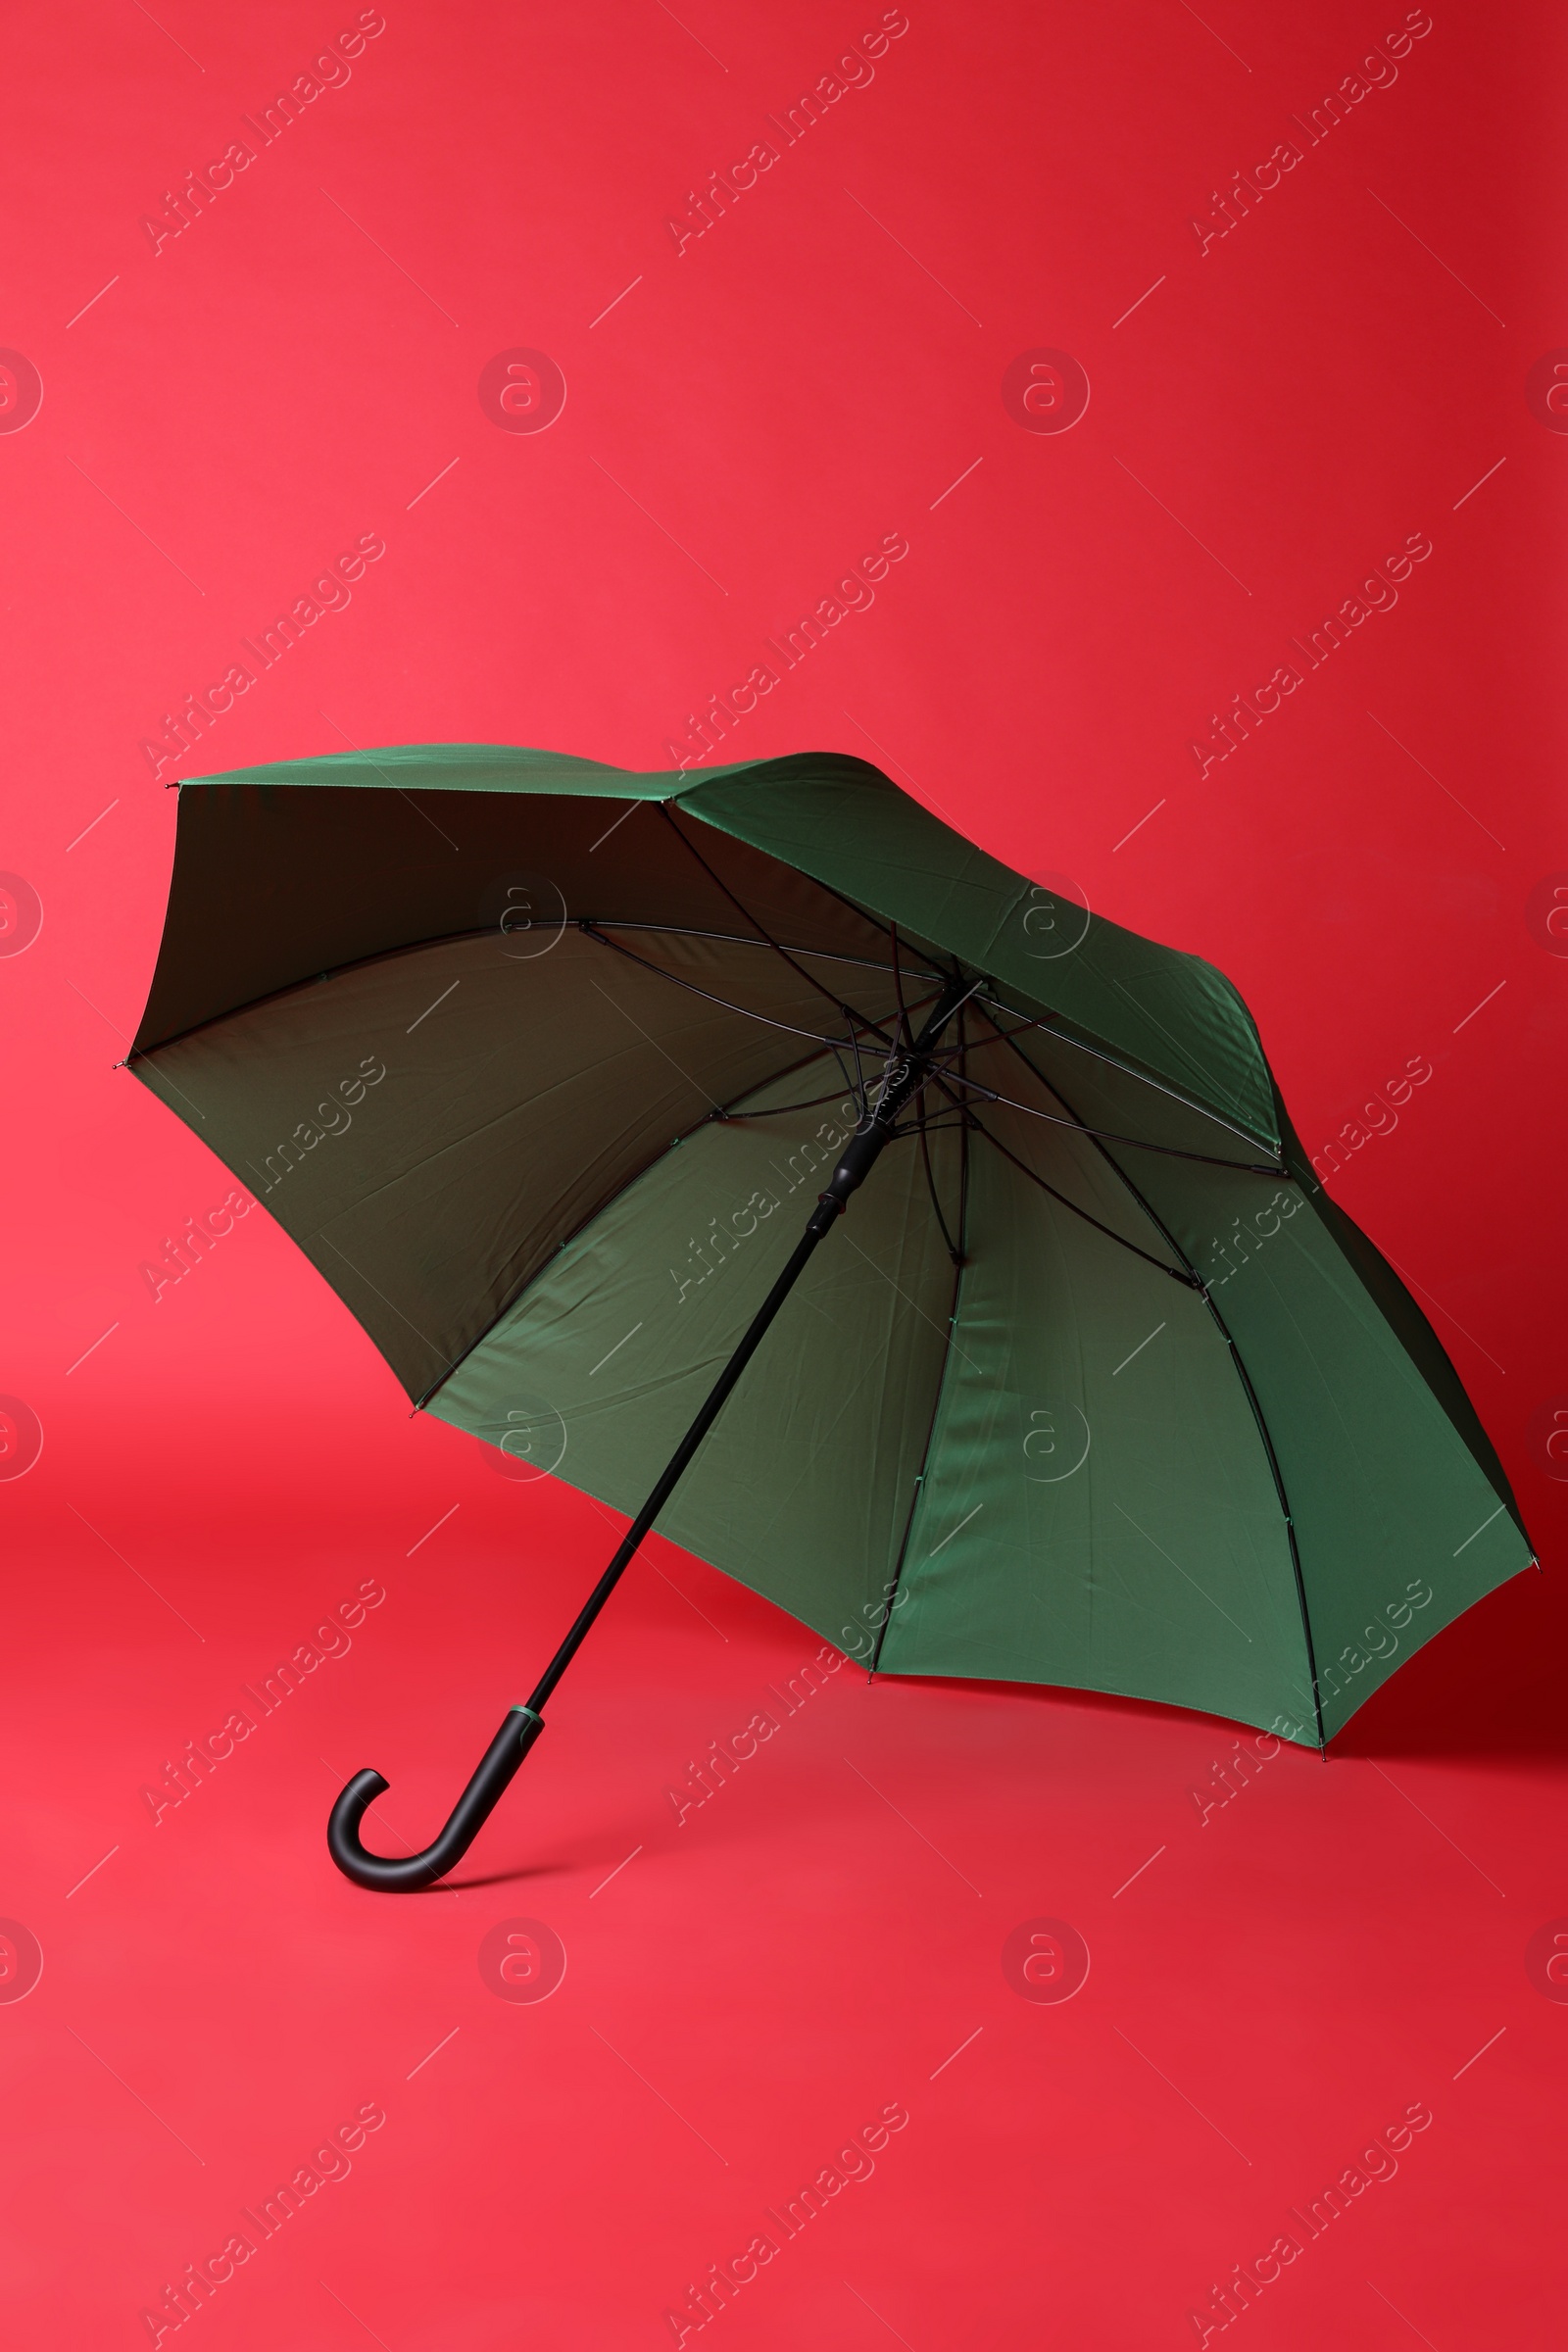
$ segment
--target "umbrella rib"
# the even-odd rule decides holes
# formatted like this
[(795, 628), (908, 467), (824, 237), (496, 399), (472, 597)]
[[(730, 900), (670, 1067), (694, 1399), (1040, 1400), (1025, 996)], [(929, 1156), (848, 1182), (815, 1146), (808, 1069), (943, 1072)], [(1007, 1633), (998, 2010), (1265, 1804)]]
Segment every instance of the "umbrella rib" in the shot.
[(709, 877), (775, 954), (829, 1002), (846, 1017), (869, 1029), (878, 1030), (878, 1026), (838, 998), (799, 962), (791, 953), (781, 945), (714, 869), (676, 821), (673, 811), (666, 803), (659, 803), (659, 811)]
[[(950, 1232), (937, 1190), (929, 1149), (927, 1120), (924, 1114), (923, 1099), (917, 1106), (917, 1129), (925, 1177), (934, 1212), (950, 1257), (956, 1267), (961, 1261), (961, 1252)], [(966, 1122), (959, 1121), (960, 1132), (965, 1130)]]
[(514, 1311), (565, 1249), (581, 1237), (606, 1211), (672, 1151), (701, 1132), (703, 1127), (728, 1114), (710, 1108), (641, 1166), (633, 1170), (604, 1198), (596, 1201), (579, 1222), (524, 1279), (440, 1375), (420, 1396), (413, 1400), (413, 1410), (420, 1412), (477, 1348), (490, 1339), (503, 1320)]
[[(561, 1252), (579, 1237), (619, 1199), (664, 1158), (669, 1151), (700, 1134), (706, 1125), (778, 1114), (768, 1111), (737, 1112), (725, 1104), (706, 1111), (654, 1157), (625, 1177), (612, 1191), (595, 1204), (541, 1264), (528, 1275), (474, 1339), (470, 1340), (442, 1375), (413, 1402), (415, 1411), (422, 1410), (469, 1355), (488, 1339), (504, 1317), (513, 1312)], [(837, 1092), (802, 1104), (780, 1105), (779, 1112), (812, 1107), (838, 1100)], [(812, 1054), (762, 1084), (775, 1084), (794, 1070), (808, 1068), (820, 1057)]]
[[(891, 927), (892, 970), (900, 1018), (900, 1043), (912, 1036), (903, 987), (903, 976), (897, 925), (896, 920)], [(961, 1042), (962, 1028), (962, 1016), (960, 1012), (958, 1027)]]
[(1201, 1286), (1201, 1296), (1230, 1353), (1261, 1438), (1285, 1522), (1304, 1638), (1320, 1751), (1326, 1755), (1326, 1740), (1313, 1639), (1294, 1519), (1271, 1433), (1244, 1359), (1206, 1284)]
[[(1156, 1079), (1094, 1046), (1089, 1045), (1065, 1030), (1018, 1013), (1014, 1007), (1003, 1004), (1000, 999), (991, 999), (981, 994), (976, 1001), (983, 1006), (988, 1007), (993, 1002), (1029, 1027), (1038, 1028), (1045, 1034), (1051, 1035), (1113, 1068), (1174, 1101), (1179, 1102), (1199, 1116), (1204, 1117), (1223, 1127), (1243, 1142), (1255, 1144), (1258, 1139), (1238, 1126), (1211, 1107), (1194, 1101), (1186, 1096), (1179, 1090), (1162, 1084)], [(889, 940), (897, 966), (898, 947), (897, 924), (877, 916), (833, 887), (812, 874), (809, 879), (852, 913), (863, 920)], [(738, 906), (740, 904), (716, 875), (711, 876)], [(666, 812), (670, 806), (679, 807), (678, 797), (673, 804), (660, 804), (661, 810)], [(741, 911), (747, 914), (749, 920), (756, 921), (748, 909), (742, 907)], [(688, 841), (688, 846), (700, 857), (693, 844)], [(1289, 1175), (1289, 1170), (1277, 1171)], [(1215, 1164), (1237, 1164), (1217, 1162)]]
[[(959, 1197), (958, 1218), (960, 1247), (964, 1246), (967, 1229), (970, 1176), (969, 1121), (960, 1104), (959, 1120), (960, 1142)], [(961, 1070), (967, 1061), (966, 1013), (965, 1007), (959, 1013), (959, 1061)]]
[(752, 1120), (783, 1115), (838, 1102), (847, 1090), (841, 1088), (819, 1097), (749, 1111), (722, 1109), (718, 1115), (727, 1123), (740, 1123)]
[[(345, 974), (465, 941), (493, 936), (496, 926), (486, 923), (397, 944), (310, 972), (235, 1004), (141, 1047), (132, 1046), (122, 1066), (131, 1066), (222, 1022), (253, 1011)], [(613, 917), (569, 917), (582, 928), (600, 921), (615, 929), (627, 929), (760, 949), (772, 945), (764, 939), (754, 940), (686, 926), (662, 925)], [(856, 963), (860, 968), (890, 974), (892, 965), (871, 963), (825, 950), (803, 948), (794, 953), (823, 959)], [(940, 985), (945, 975), (921, 972), (918, 977)]]
[(1195, 1271), (1169, 1265), (1102, 1222), (1052, 1185), (1005, 1146), (970, 1111), (968, 1122), (1015, 1167), (1050, 1196), (1103, 1235), (1189, 1289), (1200, 1290), (1202, 1286)]
[[(718, 996), (638, 955), (587, 918), (580, 918), (576, 927), (586, 935), (661, 977), (730, 1011), (762, 1024), (808, 1040), (829, 1050), (837, 1050), (846, 1042), (779, 1020)], [(861, 1021), (850, 1008), (841, 1004), (839, 1008), (851, 1022), (852, 1030), (858, 1025), (862, 1026), (882, 1044), (890, 1043), (880, 1025), (869, 1021)]]
[[(416, 955), (435, 948), (488, 935), (494, 926), (486, 924), (403, 944), (356, 957), (263, 992), (254, 998), (229, 1006), (142, 1047), (133, 1046), (125, 1060), (125, 1066), (133, 1067), (137, 1063), (155, 1056), (210, 1028), (281, 1000), (306, 988), (314, 988), (325, 981), (399, 956)], [(993, 1002), (1019, 1021), (1022, 1026), (1039, 1030), (1086, 1053), (1093, 1058), (1114, 1068), (1181, 1103), (1197, 1115), (1211, 1118), (1246, 1143), (1255, 1141), (1211, 1111), (1109, 1055), (1101, 1053), (1066, 1032), (1017, 1013), (1013, 1007), (1002, 1004), (1000, 1001), (980, 996), (976, 1001), (988, 1010)], [(786, 961), (794, 963), (794, 956), (764, 936), (753, 942), (728, 935), (678, 926), (665, 926), (618, 920), (612, 917), (600, 918), (578, 917), (575, 922), (578, 928), (608, 946), (615, 947), (619, 953), (632, 956), (632, 951), (620, 947), (618, 942), (610, 939), (606, 930), (599, 928), (601, 921), (614, 928), (646, 930), (668, 936), (706, 939), (717, 943), (774, 948)], [(664, 977), (670, 979), (729, 1010), (806, 1038), (831, 1050), (841, 1043), (819, 1033), (803, 1030), (776, 1021), (702, 990), (644, 958), (632, 957)], [(1107, 1140), (1125, 1143), (1134, 1147), (1224, 1166), (1295, 1180), (1290, 1169), (1226, 1161), (1210, 1155), (1177, 1152), (1175, 1148), (1141, 1142), (1137, 1139), (1109, 1135)], [(1050, 1085), (1014, 1043), (1013, 1034), (1003, 1029), (993, 1020), (992, 1025), (1000, 1039), (1011, 1046), (1034, 1075)], [(849, 1017), (861, 1018), (867, 1031), (883, 1043), (887, 1042), (885, 1029), (881, 1025), (853, 1014), (851, 1008), (841, 1004), (838, 1007)], [(1047, 1118), (1049, 1114), (1031, 1110), (1027, 1105), (1014, 1103), (1010, 1105), (1036, 1117)], [(853, 903), (835, 892), (831, 894), (854, 912), (862, 912)], [(1059, 1121), (1058, 1124), (1078, 1124), (1080, 1132), (1093, 1136), (1101, 1132), (1088, 1128), (1075, 1121)], [(863, 968), (894, 973), (895, 966), (865, 964)], [(802, 949), (800, 955), (827, 955), (831, 952)], [(934, 981), (936, 976), (921, 972), (917, 977)], [(993, 1096), (994, 1101), (1006, 1102), (1006, 1098)], [(846, 957), (834, 957), (843, 961), (858, 960)], [(811, 976), (804, 971), (802, 976), (809, 980)], [(879, 925), (890, 939), (894, 936)]]
[[(722, 1104), (715, 1115), (727, 1122), (768, 1117), (819, 1106), (839, 1100), (847, 1090), (841, 1087), (829, 1093), (798, 1102), (783, 1103), (754, 1110), (738, 1109), (728, 1102)], [(763, 1080), (750, 1084), (742, 1094), (733, 1099), (735, 1103), (744, 1102), (752, 1096), (792, 1076), (808, 1071), (823, 1061), (824, 1055), (818, 1052), (807, 1055)]]
[[(1000, 1000), (981, 996), (976, 1000), (989, 1015), (992, 1004), (1013, 1016), (1024, 1027), (1035, 1029), (1072, 1047), (1178, 1102), (1198, 1115), (1209, 1119), (1247, 1143), (1255, 1145), (1259, 1139), (1235, 1125), (1212, 1108), (1194, 1101), (1175, 1089), (1164, 1085), (1147, 1073), (1074, 1036), (1068, 1031), (1020, 1013)], [(993, 1021), (998, 1035), (1010, 1040), (1010, 1033), (1004, 1031)]]
[[(962, 1252), (950, 1232), (937, 1190), (929, 1148), (927, 1123), (922, 1100), (916, 1104), (916, 1124), (924, 1175), (931, 1203), (949, 1256), (956, 1268), (961, 1264)], [(959, 1131), (963, 1132), (965, 1123), (959, 1120)]]
[[(859, 969), (889, 974), (895, 970), (893, 965), (815, 947), (785, 948), (767, 937), (752, 938), (692, 927), (652, 922), (637, 918), (590, 917), (607, 929), (640, 931), (758, 948), (774, 948), (792, 961), (797, 956), (850, 964)], [(912, 976), (937, 984), (949, 977), (940, 971), (916, 971)]]
[[(1170, 1156), (1178, 1156), (1239, 1172), (1265, 1174), (1295, 1182), (1294, 1174), (1288, 1166), (1251, 1162), (1235, 1162), (1213, 1155), (1188, 1152), (1176, 1147), (1157, 1144), (1087, 1127), (1071, 1109), (1062, 1091), (1032, 1062), (1016, 1041), (1017, 1032), (1004, 1029), (996, 1019), (991, 1009), (991, 1002), (982, 997), (978, 1001), (989, 1024), (998, 1040), (1007, 1046), (1029, 1073), (1052, 1095), (1060, 1102), (1070, 1114), (1068, 1120), (1056, 1120), (1052, 1123), (1077, 1126), (1084, 1134), (1106, 1141), (1122, 1143), (1130, 1147), (1152, 1151)], [(1042, 1119), (1051, 1119), (1051, 1114), (1034, 1109), (1029, 1105), (1011, 1102), (1010, 1099), (996, 1095), (992, 1099)], [(1063, 1043), (1077, 1043), (1061, 1032), (1046, 1029), (1043, 1024), (1016, 1016), (1025, 1027), (1041, 1029), (1044, 1034), (1060, 1037)], [(1161, 1088), (1157, 1090), (1168, 1095), (1170, 1099), (1184, 1102), (1184, 1106), (1199, 1111), (1197, 1106)], [(1241, 1131), (1227, 1128), (1245, 1141), (1254, 1140), (1241, 1135)], [(1108, 1062), (1107, 1066), (1122, 1068), (1121, 1064)], [(1129, 1075), (1138, 1076), (1136, 1072), (1127, 1071)]]
[[(858, 1036), (852, 1023), (851, 1042), (855, 1059), (856, 1075), (852, 1088), (846, 1074), (846, 1084), (857, 1106), (858, 1121), (863, 1121), (866, 1115), (867, 1096), (863, 1070), (861, 1063)], [(839, 1048), (834, 1047), (834, 1054), (842, 1073), (844, 1069), (843, 1055)]]
[[(916, 1096), (914, 1109), (924, 1173), (931, 1203), (951, 1260), (956, 1268), (961, 1263), (961, 1252), (950, 1232), (937, 1190), (929, 1148), (925, 1094), (923, 1087)], [(897, 921), (892, 924), (893, 972), (900, 1018), (899, 1036), (901, 1045), (911, 1035), (904, 995)], [(958, 1062), (963, 1060), (963, 1015), (961, 1010), (958, 1017)]]
[[(963, 1282), (967, 1261), (968, 1178), (968, 1116), (965, 1112), (960, 1129), (960, 1181), (957, 1250), (950, 1251), (954, 1268), (952, 1305), (944, 1339), (943, 1360), (935, 1387), (927, 1431), (892, 1580), (885, 1589), (883, 1616), (868, 1668), (868, 1676), (876, 1673), (900, 1590), (939, 1420), (948, 1375), (956, 1347), (956, 1334), (958, 1325)], [(959, 1008), (957, 1057), (961, 1064), (966, 1054), (965, 1008)]]
[[(803, 874), (817, 888), (844, 907), (860, 921), (886, 938), (891, 938), (888, 922), (804, 866), (792, 869)], [(671, 796), (670, 806), (681, 807), (683, 796), (676, 794)]]
[[(1258, 1430), (1285, 1524), (1308, 1664), (1320, 1752), (1327, 1753), (1312, 1633), (1295, 1523), (1283, 1475), (1266, 1420), (1244, 1360), (1206, 1283), (1202, 1281), (1182, 1246), (1136, 1184), (1092, 1130), (1086, 1130), (1098, 1150), (1186, 1268), (1227, 1348)], [(1059, 1089), (1052, 1089), (1070, 1111), (1071, 1105)], [(1013, 1048), (1033, 1070), (1020, 1049)], [(1006, 1032), (996, 1031), (1007, 1043)]]
[[(1291, 1170), (1270, 1164), (1235, 1162), (1213, 1155), (1090, 1127), (1074, 1116), (1062, 1118), (1008, 1098), (973, 1079), (961, 1077), (957, 1082), (984, 1096), (988, 1101), (1094, 1139), (1237, 1172), (1257, 1174), (1292, 1180)], [(1036, 1077), (1054, 1094), (1058, 1091), (1015, 1049)], [(997, 1034), (1005, 1044), (1013, 1043), (1007, 1033), (998, 1030)]]

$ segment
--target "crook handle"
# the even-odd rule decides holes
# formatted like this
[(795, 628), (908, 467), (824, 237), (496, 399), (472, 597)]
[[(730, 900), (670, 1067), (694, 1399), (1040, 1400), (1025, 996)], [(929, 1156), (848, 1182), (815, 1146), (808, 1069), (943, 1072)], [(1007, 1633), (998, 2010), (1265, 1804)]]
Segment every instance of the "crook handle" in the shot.
[(328, 1819), (327, 1842), (334, 1864), (352, 1881), (374, 1891), (416, 1890), (429, 1886), (454, 1867), (467, 1849), (515, 1774), (545, 1723), (533, 1708), (521, 1705), (512, 1707), (437, 1838), (421, 1852), (394, 1859), (369, 1852), (360, 1839), (360, 1826), (367, 1809), (390, 1785), (373, 1767), (359, 1771), (343, 1788)]

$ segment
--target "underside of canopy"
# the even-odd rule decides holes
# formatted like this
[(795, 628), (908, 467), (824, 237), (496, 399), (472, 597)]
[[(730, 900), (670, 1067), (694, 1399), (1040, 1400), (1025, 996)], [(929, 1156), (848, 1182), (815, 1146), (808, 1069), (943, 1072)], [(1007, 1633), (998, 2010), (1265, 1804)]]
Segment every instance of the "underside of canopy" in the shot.
[(693, 777), (637, 777), (545, 755), (442, 748), (314, 761), (183, 788), (170, 921), (132, 1066), (279, 1219), (352, 1310), (416, 1403), (628, 1512), (635, 1510), (780, 1267), (892, 1045), (955, 970), (982, 979), (936, 1086), (810, 1267), (660, 1522), (662, 1531), (886, 1671), (1059, 1684), (1180, 1702), (1314, 1741), (1333, 1733), (1414, 1647), (1530, 1557), (1505, 1480), (1438, 1341), (1388, 1266), (1321, 1193), (1289, 1128), (1245, 1005), (1213, 969), (1065, 906), (963, 843), (860, 761), (809, 757)]

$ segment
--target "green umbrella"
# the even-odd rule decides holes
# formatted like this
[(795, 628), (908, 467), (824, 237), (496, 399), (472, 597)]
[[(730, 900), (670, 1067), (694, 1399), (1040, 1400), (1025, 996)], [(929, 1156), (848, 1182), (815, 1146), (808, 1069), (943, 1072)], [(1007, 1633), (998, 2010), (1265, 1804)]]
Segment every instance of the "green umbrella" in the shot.
[(426, 1885), (459, 1859), (538, 1733), (546, 1697), (651, 1524), (882, 1672), (1057, 1684), (1183, 1704), (1322, 1745), (1412, 1649), (1533, 1557), (1507, 1479), (1435, 1334), (1389, 1265), (1314, 1181), (1240, 995), (1207, 963), (1143, 939), (1002, 866), (854, 758), (811, 754), (679, 774), (637, 774), (540, 751), (437, 745), (291, 762), (182, 785), (167, 929), (130, 1066), (266, 1203), (354, 1313), (417, 1406), (636, 1517), (528, 1706), (512, 1709), (442, 1836), (425, 1853), (392, 1862), (363, 1847), (358, 1824), (385, 1781), (363, 1771), (337, 1800), (328, 1838), (339, 1866), (368, 1886)]

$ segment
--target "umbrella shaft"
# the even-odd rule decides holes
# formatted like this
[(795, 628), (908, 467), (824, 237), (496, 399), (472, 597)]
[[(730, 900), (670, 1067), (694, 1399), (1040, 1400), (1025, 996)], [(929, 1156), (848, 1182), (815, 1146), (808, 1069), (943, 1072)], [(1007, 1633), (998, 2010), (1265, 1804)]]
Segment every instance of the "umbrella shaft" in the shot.
[(959, 981), (950, 983), (907, 1054), (890, 1062), (876, 1109), (850, 1140), (795, 1249), (527, 1702), (529, 1713), (539, 1716), (561, 1677), (693, 1458), (765, 1333), (812, 1254), (891, 1139), (897, 1117), (929, 1079), (931, 1054), (944, 1030), (981, 981)]
[(564, 1670), (694, 1456), (765, 1332), (835, 1215), (834, 1210), (817, 1226), (815, 1213), (810, 1224), (638, 1514), (528, 1700), (529, 1710), (540, 1713)]

